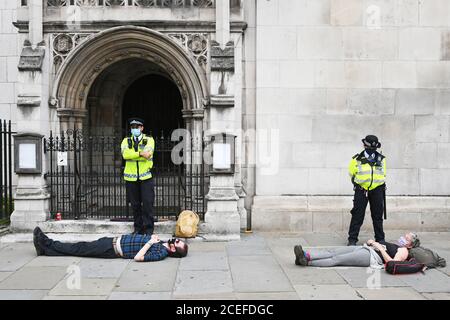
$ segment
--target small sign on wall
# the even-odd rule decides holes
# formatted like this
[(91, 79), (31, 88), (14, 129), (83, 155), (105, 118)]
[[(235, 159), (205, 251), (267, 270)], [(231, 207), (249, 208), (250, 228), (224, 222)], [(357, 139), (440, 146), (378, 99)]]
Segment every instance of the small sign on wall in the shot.
[(22, 174), (40, 174), (42, 171), (42, 140), (43, 136), (39, 134), (33, 133), (23, 133), (14, 135), (14, 167), (15, 173)]
[(57, 162), (58, 166), (67, 166), (68, 161), (68, 157), (67, 152), (58, 152), (57, 155)]

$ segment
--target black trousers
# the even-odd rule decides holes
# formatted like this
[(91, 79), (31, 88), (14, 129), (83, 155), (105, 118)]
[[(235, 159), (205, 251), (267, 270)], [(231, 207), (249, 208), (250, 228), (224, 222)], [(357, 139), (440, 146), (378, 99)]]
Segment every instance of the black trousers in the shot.
[(384, 196), (383, 192), (386, 185), (382, 185), (368, 192), (358, 186), (355, 187), (355, 191), (353, 203), (353, 208), (351, 211), (352, 217), (349, 230), (349, 235), (348, 240), (357, 242), (360, 229), (364, 221), (365, 213), (368, 202), (370, 203), (371, 214), (375, 236), (375, 241), (379, 242), (385, 240), (385, 235), (383, 229)]
[(143, 180), (145, 181), (127, 182), (126, 184), (127, 192), (129, 201), (130, 201), (133, 212), (134, 218), (134, 228), (135, 232), (151, 234), (153, 233), (154, 225), (153, 208), (155, 196), (154, 187), (154, 183), (153, 179)]
[(48, 239), (45, 242), (45, 248), (44, 248), (46, 256), (76, 256), (81, 257), (104, 258), (110, 259), (114, 258), (118, 258), (114, 250), (113, 245), (113, 238), (105, 237), (92, 242), (64, 243)]

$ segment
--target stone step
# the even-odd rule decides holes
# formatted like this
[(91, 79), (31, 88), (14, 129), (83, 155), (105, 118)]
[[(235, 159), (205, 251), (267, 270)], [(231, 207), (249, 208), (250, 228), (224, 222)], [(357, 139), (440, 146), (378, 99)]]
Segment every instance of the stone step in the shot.
[[(132, 222), (113, 222), (109, 220), (63, 220), (59, 221), (52, 220), (43, 222), (37, 224), (41, 229), (53, 239), (66, 242), (81, 241), (92, 241), (104, 237), (114, 237), (118, 235), (132, 233), (134, 228)], [(161, 239), (170, 239), (175, 232), (176, 226), (176, 221), (155, 222), (154, 234), (159, 235)], [(0, 237), (0, 243), (32, 242), (32, 232), (18, 232), (16, 233), (8, 233)], [(222, 239), (208, 239), (205, 233), (206, 225), (200, 222), (198, 236), (194, 239), (189, 239), (189, 241), (198, 240), (204, 240), (217, 241)], [(225, 242), (229, 239), (223, 239)]]
[[(64, 242), (73, 242), (90, 241), (94, 241), (103, 237), (114, 237), (118, 234), (98, 233), (81, 234), (75, 233), (46, 233), (47, 236), (54, 240)], [(32, 243), (33, 239), (32, 233), (10, 233), (0, 237), (0, 244), (25, 243)], [(172, 234), (159, 234), (160, 240), (166, 241), (172, 238)], [(187, 239), (187, 242), (200, 241), (205, 240), (201, 237), (195, 237), (197, 238)]]
[[(109, 220), (65, 220), (57, 221), (52, 220), (40, 223), (38, 225), (45, 233), (69, 233), (88, 234), (92, 233), (97, 234), (128, 234), (134, 231), (133, 222), (113, 222)], [(175, 231), (176, 222), (172, 221), (167, 221), (163, 222), (155, 222), (154, 234), (173, 234)]]

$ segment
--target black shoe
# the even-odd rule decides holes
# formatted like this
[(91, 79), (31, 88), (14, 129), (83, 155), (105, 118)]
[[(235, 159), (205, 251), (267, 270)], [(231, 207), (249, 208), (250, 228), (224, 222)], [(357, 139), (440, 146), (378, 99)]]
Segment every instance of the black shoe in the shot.
[(294, 252), (296, 257), (295, 262), (296, 265), (307, 266), (307, 260), (304, 254), (304, 252), (301, 245), (298, 245), (294, 247)]
[(45, 255), (45, 251), (41, 246), (39, 242), (39, 237), (40, 233), (42, 233), (41, 229), (38, 227), (36, 227), (33, 232), (33, 240), (34, 246), (36, 250), (37, 256)]
[(45, 235), (43, 231), (40, 228), (38, 231), (37, 238), (39, 245), (43, 248), (48, 248), (51, 244), (53, 241)]
[(357, 246), (357, 241), (351, 240), (349, 240), (347, 246)]

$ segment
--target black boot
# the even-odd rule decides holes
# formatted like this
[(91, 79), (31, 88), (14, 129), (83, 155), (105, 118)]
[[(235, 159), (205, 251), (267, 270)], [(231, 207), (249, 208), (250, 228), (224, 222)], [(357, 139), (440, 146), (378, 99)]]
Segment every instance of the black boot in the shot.
[(304, 254), (304, 252), (301, 245), (298, 245), (294, 247), (294, 252), (296, 257), (295, 262), (296, 265), (307, 266), (307, 260)]
[(41, 229), (38, 227), (36, 227), (33, 232), (33, 243), (36, 250), (36, 252), (38, 256), (45, 255), (45, 251), (41, 246), (39, 242), (39, 234), (42, 233)]

